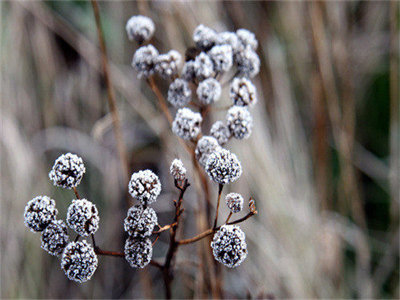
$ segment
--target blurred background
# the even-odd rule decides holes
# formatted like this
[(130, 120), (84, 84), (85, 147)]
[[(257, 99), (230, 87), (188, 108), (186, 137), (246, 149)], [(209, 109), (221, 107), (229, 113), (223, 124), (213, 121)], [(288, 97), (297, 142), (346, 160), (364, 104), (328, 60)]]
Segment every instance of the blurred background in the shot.
[[(124, 2), (112, 1), (99, 4), (124, 138), (128, 151), (129, 173), (150, 167), (160, 176), (164, 191), (154, 206), (161, 224), (169, 224), (173, 217), (173, 200), (177, 195), (168, 168), (175, 156), (181, 158), (188, 169), (190, 182), (195, 182), (191, 159), (171, 132), (154, 95), (144, 81), (139, 80), (130, 64), (136, 45), (128, 41), (125, 29), (126, 22), (131, 15), (142, 14), (151, 17), (157, 26), (152, 42), (162, 53), (174, 48), (182, 53), (193, 44), (191, 36), (195, 27), (202, 23), (219, 31), (245, 28), (254, 32), (259, 42), (260, 74), (252, 80), (257, 85), (259, 102), (252, 112), (256, 124), (251, 138), (245, 142), (231, 141), (226, 147), (238, 155), (244, 169), (241, 179), (224, 190), (239, 192), (247, 199), (251, 196), (255, 199), (259, 214), (240, 225), (247, 237), (249, 256), (237, 269), (222, 268), (224, 297), (232, 298), (399, 298), (399, 54), (399, 3), (386, 1), (273, 2), (227, 1), (206, 2), (160, 1)], [(91, 281), (82, 285), (69, 281), (60, 268), (58, 259), (49, 255), (40, 248), (40, 235), (29, 232), (22, 221), (26, 202), (38, 195), (48, 195), (56, 200), (60, 218), (64, 218), (74, 192), (52, 186), (48, 179), (48, 173), (58, 155), (70, 151), (83, 157), (87, 171), (79, 188), (80, 194), (97, 204), (102, 219), (96, 237), (97, 243), (106, 250), (122, 250), (125, 238), (122, 223), (126, 213), (127, 188), (123, 179), (110, 116), (92, 7), (88, 1), (1, 1), (1, 10), (1, 132), (1, 298), (111, 298), (164, 297), (163, 279), (156, 268), (148, 266), (145, 271), (133, 269), (121, 258), (99, 257), (99, 266)], [(180, 298), (209, 297), (204, 280), (208, 275), (200, 265), (199, 245), (181, 246), (177, 256), (173, 295)], [(197, 233), (195, 216), (202, 200), (193, 185), (186, 194), (184, 225), (180, 237), (191, 237)], [(154, 260), (163, 261), (168, 245), (168, 234), (163, 233), (154, 248)], [(230, 103), (226, 87), (219, 104)], [(160, 89), (165, 96), (168, 86), (160, 80)], [(210, 118), (214, 121), (224, 115), (215, 111)], [(213, 185), (211, 193), (216, 196), (217, 190)], [(222, 207), (222, 216), (227, 214), (226, 207)]]

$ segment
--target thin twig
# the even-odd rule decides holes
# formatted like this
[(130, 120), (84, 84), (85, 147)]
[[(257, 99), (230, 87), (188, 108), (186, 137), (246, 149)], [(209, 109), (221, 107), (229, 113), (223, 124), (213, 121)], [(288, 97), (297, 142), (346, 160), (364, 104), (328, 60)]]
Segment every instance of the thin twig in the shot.
[(149, 77), (147, 80), (147, 82), (150, 87), (156, 96), (158, 100), (160, 106), (170, 125), (172, 124), (173, 120), (171, 113), (170, 113), (168, 108), (167, 103), (164, 97), (160, 91), (157, 85), (156, 85), (153, 77)]
[(219, 208), (221, 196), (224, 185), (223, 184), (219, 184), (218, 193), (218, 197), (216, 210), (216, 214), (213, 227), (215, 229), (217, 225), (218, 220)]
[(73, 187), (73, 190), (77, 198), (77, 199), (81, 199), (78, 192), (76, 187)]
[(230, 212), (225, 222), (226, 225), (233, 214), (233, 212)]
[(178, 224), (175, 221), (174, 223), (166, 225), (162, 227), (159, 227), (159, 230), (155, 231), (153, 231), (153, 234), (158, 234), (167, 230), (176, 225)]
[[(106, 46), (104, 38), (104, 34), (101, 25), (100, 15), (99, 8), (98, 4), (96, 0), (91, 0), (91, 2), (95, 18), (99, 42), (101, 51), (102, 63), (103, 72), (107, 89), (108, 101), (109, 106), (111, 113), (113, 123), (113, 127), (118, 151), (124, 178), (124, 183), (128, 178), (128, 157), (125, 143), (124, 143), (120, 120), (117, 108), (115, 96), (110, 73)], [(129, 198), (127, 198), (128, 206), (130, 205)]]

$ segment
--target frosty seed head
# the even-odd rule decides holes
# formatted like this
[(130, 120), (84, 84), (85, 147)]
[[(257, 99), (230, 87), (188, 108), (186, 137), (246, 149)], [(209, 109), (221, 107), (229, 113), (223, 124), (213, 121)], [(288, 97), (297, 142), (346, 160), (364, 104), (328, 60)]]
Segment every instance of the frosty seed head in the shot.
[(219, 82), (215, 79), (213, 78), (209, 78), (199, 83), (199, 84), (196, 92), (199, 100), (202, 104), (207, 105), (211, 104), (219, 100), (219, 98), (221, 94), (221, 86)]
[(247, 255), (247, 245), (245, 239), (245, 235), (243, 231), (237, 226), (233, 225), (223, 225), (215, 234), (211, 243), (211, 247), (213, 251), (214, 258), (221, 263), (230, 268), (233, 268), (238, 266), (243, 262)]
[(257, 50), (258, 44), (258, 42), (254, 34), (250, 31), (246, 29), (240, 29), (236, 31), (236, 34), (240, 41), (244, 49), (245, 48), (249, 46), (253, 51)]
[(158, 50), (152, 45), (146, 45), (148, 46), (143, 46), (138, 49), (137, 50), (133, 56), (132, 65), (136, 70), (138, 73), (138, 78), (147, 77), (151, 76), (155, 71), (155, 67), (157, 58), (159, 54)]
[(260, 60), (257, 54), (251, 47), (247, 46), (245, 49), (237, 53), (235, 57), (236, 61), (238, 65), (238, 71), (239, 71), (241, 75), (252, 78), (258, 74), (260, 69)]
[(202, 24), (201, 24), (195, 28), (193, 35), (193, 39), (197, 47), (203, 50), (207, 50), (211, 48), (215, 43), (217, 39), (217, 33), (212, 29)]
[(246, 107), (240, 106), (232, 106), (228, 111), (226, 117), (228, 127), (233, 137), (240, 139), (247, 139), (251, 135), (253, 124), (253, 119), (250, 113)]
[(220, 147), (217, 140), (213, 137), (209, 136), (204, 136), (198, 140), (195, 151), (195, 154), (196, 158), (200, 164), (203, 168), (205, 167), (210, 154)]
[(213, 62), (215, 71), (220, 72), (225, 72), (229, 71), (232, 66), (233, 62), (233, 51), (231, 46), (229, 45), (217, 45), (212, 48), (211, 49), (208, 53), (209, 56)]
[(150, 236), (152, 233), (154, 228), (157, 223), (157, 216), (155, 211), (150, 207), (145, 208), (141, 205), (136, 205), (131, 207), (128, 211), (127, 216), (124, 221), (124, 228), (127, 233), (131, 236), (136, 237), (143, 237)]
[(71, 242), (67, 245), (62, 254), (61, 263), (61, 267), (64, 271), (67, 277), (72, 280), (82, 283), (88, 281), (92, 276), (97, 268), (98, 264), (98, 259), (92, 246), (83, 240), (84, 241)]
[(243, 198), (240, 194), (236, 193), (230, 193), (226, 196), (225, 200), (228, 207), (231, 211), (231, 212), (235, 213), (240, 212), (243, 208), (244, 199)]
[(125, 252), (125, 259), (127, 260), (131, 267), (136, 268), (143, 268), (150, 263), (152, 256), (153, 249), (152, 248), (152, 241), (148, 238), (138, 238), (128, 237), (127, 241), (126, 239), (124, 254)]
[(57, 158), (53, 167), (49, 174), (49, 177), (53, 184), (60, 187), (71, 189), (79, 185), (86, 170), (82, 158), (74, 154), (68, 153), (62, 155), (58, 158)]
[(221, 146), (222, 146), (227, 143), (231, 135), (229, 128), (221, 121), (216, 121), (211, 127), (210, 131), (210, 135), (216, 139)]
[(178, 136), (185, 140), (192, 140), (196, 138), (199, 134), (201, 130), (201, 126), (202, 118), (200, 113), (194, 112), (188, 108), (180, 108), (177, 112), (174, 120), (172, 124), (172, 131)]
[(161, 191), (161, 184), (159, 179), (157, 175), (150, 170), (143, 170), (132, 174), (129, 184), (129, 192), (132, 197), (140, 201), (142, 205), (147, 205), (155, 202)]
[(171, 164), (170, 169), (170, 173), (174, 178), (175, 180), (180, 181), (181, 181), (185, 180), (186, 176), (186, 169), (180, 159), (174, 159)]
[(42, 231), (41, 238), (41, 248), (48, 252), (50, 254), (55, 256), (59, 256), (67, 245), (69, 241), (69, 237), (67, 231), (67, 227), (63, 220), (54, 220)]
[(241, 48), (242, 46), (240, 41), (238, 37), (235, 32), (230, 32), (226, 31), (226, 32), (219, 33), (217, 37), (217, 44), (220, 45), (230, 45), (232, 48), (233, 53), (237, 53)]
[(236, 155), (225, 149), (221, 148), (217, 148), (215, 151), (210, 154), (208, 159), (206, 165), (205, 169), (210, 178), (214, 181), (219, 184), (227, 184), (235, 181), (241, 176), (242, 172), (242, 168), (239, 160)]
[(235, 77), (230, 86), (230, 97), (235, 105), (238, 106), (250, 106), (254, 105), (257, 101), (256, 88), (252, 83), (251, 81), (244, 77)]
[(185, 62), (184, 67), (183, 65), (181, 77), (185, 80), (189, 82), (194, 80), (196, 78), (195, 65), (195, 61), (191, 60)]
[(149, 40), (153, 35), (155, 30), (155, 26), (153, 21), (148, 17), (139, 15), (135, 16), (133, 16), (127, 21), (126, 28), (129, 40), (135, 40), (140, 44), (141, 44), (145, 41)]
[(166, 54), (162, 54), (157, 57), (156, 62), (155, 69), (158, 74), (165, 78), (169, 78), (177, 74), (178, 72), (178, 68), (181, 63), (182, 58), (181, 57), (180, 53), (175, 50), (171, 50)]
[(54, 200), (46, 196), (39, 196), (34, 198), (28, 202), (25, 208), (24, 215), (24, 222), (27, 227), (33, 232), (38, 232), (42, 231), (49, 225), (51, 221), (55, 220), (58, 211), (56, 208), (56, 204)]
[(178, 78), (177, 78), (169, 86), (167, 99), (173, 106), (177, 107), (181, 107), (186, 105), (190, 102), (191, 98), (191, 90), (189, 87), (188, 82), (182, 79)]
[(211, 59), (206, 53), (202, 52), (197, 56), (196, 56), (194, 64), (194, 68), (196, 77), (199, 81), (201, 81), (212, 76), (214, 73), (214, 65)]
[(95, 205), (91, 202), (86, 199), (77, 199), (72, 201), (72, 203), (69, 207), (67, 213), (67, 219), (66, 219), (68, 226), (82, 236), (87, 236), (94, 233), (98, 230), (99, 226), (99, 216), (98, 211)]

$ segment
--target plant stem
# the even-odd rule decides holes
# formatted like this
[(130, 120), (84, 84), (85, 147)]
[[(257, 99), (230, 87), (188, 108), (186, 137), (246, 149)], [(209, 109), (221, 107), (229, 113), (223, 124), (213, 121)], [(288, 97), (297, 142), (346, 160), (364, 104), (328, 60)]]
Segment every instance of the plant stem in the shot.
[(73, 187), (73, 190), (77, 198), (77, 199), (81, 199), (78, 192), (76, 187)]
[(227, 224), (229, 220), (233, 214), (234, 213), (230, 212), (225, 222), (225, 224)]
[(215, 229), (217, 225), (219, 210), (220, 200), (222, 192), (224, 186), (223, 184), (219, 184), (218, 193), (218, 197), (216, 210), (216, 214), (213, 227)]
[(174, 223), (166, 225), (162, 227), (160, 227), (160, 229), (156, 231), (153, 231), (153, 234), (158, 234), (171, 228), (174, 226), (178, 225), (177, 224), (175, 221)]
[(173, 119), (167, 105), (167, 103), (164, 97), (160, 91), (158, 87), (155, 83), (154, 79), (152, 76), (147, 79), (147, 82), (150, 87), (156, 96), (160, 105), (160, 109), (161, 108), (169, 123), (171, 125), (173, 121)]
[[(113, 127), (118, 151), (124, 178), (124, 183), (128, 178), (128, 157), (125, 142), (124, 144), (120, 120), (117, 108), (115, 96), (110, 73), (106, 46), (104, 38), (104, 34), (101, 26), (101, 22), (98, 4), (96, 0), (91, 0), (91, 2), (95, 18), (98, 38), (101, 52), (103, 73), (107, 89), (108, 101), (109, 106), (111, 113), (113, 123)], [(128, 206), (130, 205), (129, 198), (127, 198)]]

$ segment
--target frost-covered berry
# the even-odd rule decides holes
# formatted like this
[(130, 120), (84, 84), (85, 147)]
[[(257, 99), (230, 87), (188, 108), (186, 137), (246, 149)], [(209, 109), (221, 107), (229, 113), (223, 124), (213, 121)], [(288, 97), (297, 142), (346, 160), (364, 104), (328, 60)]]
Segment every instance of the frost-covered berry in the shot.
[(180, 159), (174, 159), (171, 164), (170, 169), (170, 173), (174, 178), (175, 180), (179, 181), (183, 181), (186, 177), (186, 169)]
[(244, 200), (242, 196), (240, 194), (236, 193), (231, 193), (227, 194), (225, 199), (226, 201), (226, 203), (229, 209), (234, 213), (240, 212), (243, 208), (243, 204)]
[(233, 51), (231, 46), (229, 45), (215, 45), (208, 53), (209, 57), (210, 57), (214, 64), (214, 67), (215, 71), (220, 72), (227, 72), (232, 67), (233, 61)]
[(177, 107), (181, 107), (186, 105), (190, 102), (191, 98), (191, 90), (189, 87), (188, 82), (182, 79), (178, 78), (177, 77), (170, 85), (168, 91), (167, 99), (173, 106)]
[(140, 44), (147, 40), (149, 40), (153, 35), (155, 30), (155, 26), (153, 21), (148, 17), (139, 15), (135, 16), (133, 16), (127, 21), (126, 28), (129, 40), (135, 40)]
[(211, 48), (215, 43), (217, 39), (217, 33), (212, 29), (202, 24), (201, 24), (195, 28), (193, 35), (193, 40), (198, 48), (199, 48), (203, 50), (207, 50)]
[(61, 262), (61, 267), (64, 271), (67, 277), (72, 280), (82, 283), (88, 281), (92, 276), (96, 270), (98, 265), (98, 259), (92, 246), (83, 240), (84, 241), (73, 242), (69, 243), (64, 250), (62, 255)]
[(246, 76), (252, 78), (258, 74), (260, 69), (260, 60), (256, 52), (248, 46), (243, 50), (237, 53), (235, 57), (238, 67), (238, 71), (239, 71), (241, 75)]
[(131, 236), (136, 237), (143, 237), (150, 236), (152, 233), (154, 228), (157, 223), (157, 217), (156, 213), (153, 208), (149, 207), (144, 208), (142, 205), (136, 205), (131, 207), (128, 211), (127, 216), (124, 221), (124, 228), (127, 233)]
[(71, 153), (67, 153), (60, 156), (55, 162), (52, 169), (49, 174), (49, 177), (53, 184), (60, 187), (71, 189), (79, 185), (86, 170), (81, 157)]
[(125, 252), (125, 259), (127, 260), (131, 267), (136, 268), (143, 268), (150, 263), (152, 256), (153, 249), (152, 248), (152, 241), (148, 238), (136, 238), (130, 237), (126, 240), (124, 254)]
[(213, 78), (209, 78), (199, 83), (199, 84), (196, 92), (199, 100), (202, 104), (207, 105), (211, 104), (219, 100), (219, 98), (221, 94), (221, 86), (219, 82), (215, 79)]
[(253, 119), (250, 113), (246, 107), (240, 106), (232, 106), (228, 111), (226, 117), (228, 127), (231, 132), (232, 136), (238, 139), (247, 139), (251, 135), (253, 124)]
[(238, 106), (250, 106), (254, 105), (257, 101), (256, 88), (252, 83), (251, 81), (244, 77), (236, 77), (232, 82), (230, 88), (230, 97), (235, 105)]
[(218, 142), (221, 146), (222, 146), (227, 143), (231, 135), (229, 128), (221, 121), (216, 121), (211, 127), (210, 131), (210, 135), (214, 137)]
[(180, 108), (177, 112), (174, 120), (172, 124), (172, 130), (175, 134), (183, 139), (188, 140), (192, 140), (196, 138), (199, 134), (201, 130), (201, 126), (202, 118), (200, 113), (194, 112), (188, 108)]
[(250, 31), (246, 29), (240, 29), (236, 31), (236, 34), (243, 46), (243, 48), (246, 48), (248, 46), (253, 50), (257, 50), (258, 44), (258, 42), (254, 34)]
[(155, 71), (155, 67), (157, 58), (159, 54), (158, 50), (152, 45), (146, 45), (148, 46), (143, 46), (136, 50), (135, 54), (134, 54), (132, 62), (132, 66), (135, 68), (138, 73), (138, 78), (147, 77), (151, 76)]
[(67, 213), (67, 218), (66, 220), (69, 227), (77, 232), (80, 236), (87, 236), (94, 233), (98, 230), (99, 226), (99, 220), (100, 220), (97, 208), (94, 204), (86, 199), (77, 199), (72, 201), (72, 203), (69, 207)]
[(142, 170), (132, 174), (128, 187), (129, 187), (129, 192), (132, 197), (140, 201), (142, 205), (147, 205), (155, 202), (161, 191), (161, 184), (159, 179), (157, 175), (150, 170)]
[(56, 256), (60, 255), (69, 242), (69, 237), (67, 231), (67, 227), (63, 220), (54, 220), (42, 231), (41, 238), (41, 248), (48, 252), (50, 254)]
[(206, 53), (202, 52), (197, 56), (196, 56), (194, 64), (194, 67), (196, 78), (200, 81), (210, 77), (214, 74), (214, 65), (211, 59)]
[(185, 80), (189, 82), (194, 80), (196, 78), (195, 65), (195, 61), (191, 60), (190, 60), (186, 62), (185, 63), (182, 69), (181, 77)]
[(239, 266), (245, 259), (247, 255), (247, 245), (245, 239), (245, 235), (243, 231), (237, 226), (233, 225), (223, 225), (215, 234), (211, 243), (211, 247), (213, 250), (213, 254), (215, 259), (226, 266), (232, 268)]
[(54, 200), (46, 196), (39, 196), (34, 198), (28, 202), (25, 208), (24, 215), (24, 222), (27, 227), (33, 232), (38, 232), (42, 231), (49, 225), (51, 221), (55, 220), (58, 211), (56, 208), (56, 204)]
[(241, 176), (242, 172), (242, 168), (239, 160), (236, 155), (225, 149), (221, 148), (217, 148), (216, 151), (212, 152), (209, 156), (206, 165), (205, 169), (210, 178), (217, 183), (222, 184), (227, 184), (235, 181)]
[(196, 158), (202, 167), (205, 167), (210, 154), (220, 147), (217, 140), (213, 137), (209, 136), (204, 136), (198, 140), (195, 151), (195, 154)]
[(177, 74), (178, 72), (178, 68), (181, 63), (182, 58), (181, 57), (180, 53), (175, 50), (170, 50), (168, 53), (159, 55), (156, 60), (155, 71), (163, 77), (165, 78), (169, 78)]
[(240, 41), (238, 37), (235, 32), (231, 32), (225, 31), (227, 32), (222, 32), (218, 34), (217, 39), (217, 44), (220, 45), (230, 45), (232, 48), (233, 53), (234, 53), (238, 52), (241, 48), (242, 46)]

